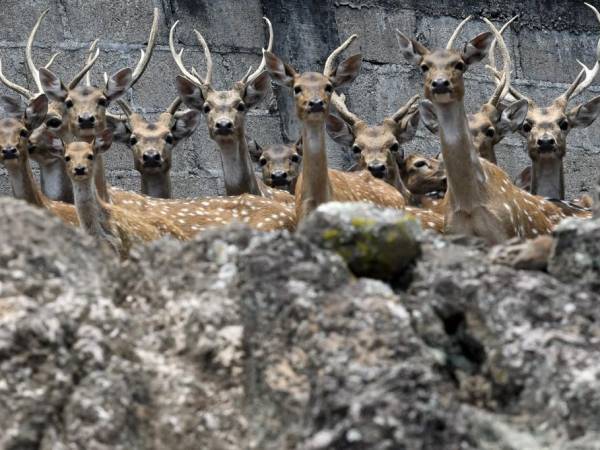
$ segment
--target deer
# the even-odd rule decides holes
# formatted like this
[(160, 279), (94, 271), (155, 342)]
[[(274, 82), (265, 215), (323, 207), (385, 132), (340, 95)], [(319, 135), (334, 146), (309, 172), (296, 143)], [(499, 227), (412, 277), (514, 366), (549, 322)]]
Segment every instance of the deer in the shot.
[[(543, 107), (537, 104), (530, 98), (520, 92), (516, 88), (511, 86), (510, 91), (512, 97), (528, 103), (528, 111), (525, 121), (518, 131), (526, 140), (527, 151), (532, 162), (529, 174), (521, 174), (521, 178), (525, 180), (530, 176), (530, 193), (548, 198), (561, 200), (565, 200), (564, 167), (564, 160), (567, 150), (567, 138), (572, 129), (588, 127), (594, 122), (600, 113), (600, 96), (595, 97), (568, 110), (567, 109), (570, 102), (589, 87), (600, 70), (600, 39), (596, 51), (596, 62), (592, 69), (578, 61), (583, 68), (566, 90), (557, 97), (547, 106)], [(593, 12), (600, 23), (600, 12), (592, 5), (585, 3)], [(500, 74), (492, 67), (497, 80)]]
[(117, 101), (125, 116), (121, 119), (108, 118), (108, 127), (113, 131), (115, 140), (126, 144), (132, 151), (135, 169), (141, 174), (141, 193), (147, 196), (167, 199), (172, 198), (171, 178), (170, 173), (172, 165), (172, 152), (179, 143), (189, 137), (196, 129), (200, 120), (200, 112), (196, 110), (177, 111), (182, 102), (178, 96), (156, 121), (148, 121), (140, 114), (133, 112), (132, 108), (123, 100)]
[[(528, 103), (523, 100), (516, 100), (507, 105), (504, 102), (510, 89), (511, 60), (508, 48), (504, 45), (500, 45), (501, 54), (503, 62), (502, 74), (505, 74), (503, 79), (495, 78), (496, 87), (489, 98), (480, 108), (477, 112), (467, 115), (470, 131), (473, 137), (473, 143), (479, 155), (492, 163), (497, 165), (497, 158), (495, 150), (495, 146), (503, 140), (506, 136), (519, 130), (525, 120), (528, 110)], [(456, 39), (464, 27), (473, 17), (469, 16), (459, 24), (448, 43), (451, 49)], [(425, 127), (434, 134), (438, 134), (438, 125), (434, 117), (430, 117), (428, 121), (424, 122)], [(487, 67), (492, 71), (495, 66), (495, 56), (494, 49), (496, 42), (495, 38), (488, 52), (490, 63)], [(500, 28), (500, 35), (519, 17), (515, 16)]]
[(295, 197), (296, 218), (300, 223), (321, 204), (331, 201), (365, 201), (381, 206), (407, 210), (417, 217), (425, 227), (440, 230), (442, 225), (441, 217), (430, 212), (416, 209), (408, 210), (404, 197), (396, 189), (380, 179), (373, 177), (369, 171), (343, 172), (328, 168), (325, 144), (325, 122), (329, 112), (332, 95), (336, 89), (352, 82), (358, 74), (362, 60), (361, 54), (355, 54), (334, 67), (335, 59), (357, 36), (353, 35), (330, 54), (326, 61), (323, 73), (313, 72), (298, 73), (293, 67), (285, 63), (270, 51), (264, 51), (267, 71), (275, 83), (293, 90), (297, 115), (302, 124), (303, 167), (297, 181)]
[[(175, 47), (174, 36), (178, 21), (170, 28), (169, 45), (174, 60), (181, 74), (176, 77), (177, 88), (183, 103), (190, 108), (202, 111), (206, 118), (210, 138), (217, 143), (221, 155), (226, 195), (234, 196), (246, 193), (271, 198), (288, 203), (293, 203), (293, 197), (287, 192), (269, 187), (256, 177), (248, 149), (245, 128), (245, 119), (248, 110), (263, 100), (270, 88), (269, 77), (265, 70), (264, 56), (255, 72), (250, 68), (239, 82), (235, 82), (232, 89), (220, 91), (215, 89), (212, 84), (212, 76), (213, 64), (210, 50), (200, 31), (194, 30), (200, 45), (203, 49), (207, 65), (205, 78), (201, 78), (195, 69), (188, 70), (182, 61), (183, 49), (177, 51)], [(272, 50), (273, 40), (273, 32), (271, 22), (265, 17), (269, 32), (268, 51)]]
[(45, 119), (48, 108), (48, 98), (43, 94), (39, 94), (28, 99), (27, 107), (23, 107), (20, 101), (11, 97), (1, 96), (0, 101), (7, 117), (0, 119), (0, 161), (6, 168), (14, 197), (37, 207), (46, 209), (69, 225), (78, 226), (78, 219), (73, 205), (50, 199), (41, 191), (33, 176), (29, 159), (28, 146), (28, 140), (32, 130), (36, 129)]
[(331, 102), (340, 117), (329, 114), (326, 121), (326, 129), (330, 137), (339, 144), (350, 149), (358, 159), (357, 170), (367, 170), (375, 177), (383, 180), (398, 190), (409, 204), (416, 206), (421, 206), (411, 192), (406, 188), (400, 175), (400, 165), (404, 158), (403, 144), (410, 141), (415, 136), (419, 121), (418, 109), (414, 107), (419, 98), (418, 94), (414, 96), (395, 113), (384, 119), (382, 123), (376, 126), (369, 126), (367, 122), (350, 111), (345, 102), (345, 98), (334, 92), (331, 98)]
[(444, 198), (447, 188), (447, 179), (443, 162), (438, 158), (432, 158), (417, 154), (410, 154), (401, 161), (399, 163), (400, 176), (405, 186), (410, 192), (414, 202), (421, 207), (443, 215), (443, 204), (441, 200)]
[(266, 185), (270, 187), (287, 191), (294, 195), (297, 178), (299, 174), (302, 160), (302, 151), (301, 142), (299, 139), (296, 143), (282, 144), (276, 144), (268, 146), (264, 149), (257, 145), (255, 152), (251, 151), (251, 157), (258, 162), (262, 175), (262, 180)]
[[(565, 216), (560, 208), (544, 199), (524, 191), (513, 185), (507, 174), (493, 163), (479, 157), (473, 141), (464, 104), (464, 75), (470, 66), (484, 59), (494, 37), (503, 45), (503, 37), (490, 21), (483, 18), (492, 31), (482, 33), (466, 43), (463, 51), (454, 50), (450, 44), (442, 49), (431, 50), (416, 40), (411, 39), (398, 30), (397, 34), (401, 53), (409, 62), (420, 68), (424, 78), (424, 99), (420, 105), (420, 114), (427, 120), (436, 120), (439, 126), (442, 156), (446, 167), (448, 188), (444, 201), (445, 232), (478, 236), (490, 244), (497, 244), (513, 237), (531, 238), (550, 233), (558, 222)], [(501, 74), (502, 79), (508, 74)]]

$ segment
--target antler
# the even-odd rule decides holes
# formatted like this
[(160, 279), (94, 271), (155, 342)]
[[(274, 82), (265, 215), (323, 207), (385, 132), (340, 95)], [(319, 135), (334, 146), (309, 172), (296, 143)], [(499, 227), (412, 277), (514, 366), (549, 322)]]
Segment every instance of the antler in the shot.
[[(600, 70), (600, 40), (598, 41), (596, 55), (596, 61), (593, 68), (589, 69), (585, 64), (578, 60), (577, 61), (582, 67), (581, 71), (578, 75), (573, 83), (568, 87), (566, 91), (555, 100), (555, 104), (557, 104), (563, 108), (565, 108), (570, 100), (584, 91), (593, 81)], [(592, 5), (588, 3), (585, 3), (594, 13), (598, 21), (600, 22), (600, 12)]]
[(403, 106), (391, 116), (393, 120), (398, 121), (400, 120), (409, 113), (414, 111), (415, 109), (414, 107), (416, 102), (419, 100), (419, 95), (415, 95)]
[(345, 95), (334, 92), (331, 98), (331, 104), (334, 106), (338, 113), (345, 122), (352, 126), (361, 121), (361, 119), (356, 115), (349, 110), (345, 102)]
[[(179, 21), (176, 21), (171, 28), (169, 36), (169, 45), (171, 53), (177, 66), (182, 74), (188, 79), (197, 85), (204, 88), (208, 87), (204, 80), (201, 79), (196, 70), (192, 66), (191, 72), (187, 70), (182, 60), (182, 56), (184, 51), (183, 47), (179, 52), (175, 49), (174, 37), (174, 33)], [(212, 71), (212, 60), (210, 57), (210, 52), (207, 46), (204, 49), (207, 60), (207, 66), (210, 61), (210, 67)], [(205, 42), (199, 32), (198, 37), (201, 42)], [(208, 66), (207, 71), (208, 73)]]
[(252, 68), (250, 67), (244, 77), (239, 81), (244, 85), (251, 82), (259, 76), (263, 71), (266, 65), (266, 61), (264, 56), (264, 52), (267, 51), (271, 52), (273, 45), (273, 30), (272, 25), (270, 21), (267, 17), (263, 17), (268, 27), (269, 35), (268, 46), (266, 50), (263, 47), (262, 52), (263, 56), (261, 62), (256, 70), (250, 75)]
[(323, 73), (325, 76), (329, 76), (333, 75), (334, 69), (333, 65), (337, 56), (347, 48), (358, 36), (355, 34), (353, 34), (343, 43), (330, 54), (326, 61)]
[(448, 50), (452, 49), (453, 46), (455, 41), (465, 25), (471, 20), (472, 16), (469, 16), (463, 20), (457, 27), (451, 36), (447, 43), (446, 48)]
[(510, 55), (507, 47), (502, 35), (512, 22), (517, 19), (518, 15), (517, 15), (504, 24), (502, 28), (498, 31), (494, 25), (486, 18), (483, 19), (490, 28), (495, 36), (495, 38), (490, 47), (489, 54), (490, 65), (487, 66), (490, 70), (498, 72), (495, 68), (495, 57), (494, 48), (497, 42), (499, 44), (503, 62), (503, 67), (500, 78), (495, 77), (496, 83), (496, 88), (487, 103), (496, 107), (502, 99), (507, 95), (510, 89), (511, 63)]
[[(38, 69), (33, 61), (32, 52), (32, 48), (35, 37), (43, 19), (49, 11), (49, 9), (47, 9), (41, 13), (38, 19), (34, 25), (28, 38), (25, 51), (26, 57), (26, 63), (36, 85), (39, 92), (43, 92), (43, 88), (40, 81)], [(53, 62), (54, 56), (49, 63)]]
[(34, 94), (26, 88), (10, 81), (4, 74), (2, 70), (2, 62), (0, 58), (0, 81), (8, 87), (8, 88), (29, 99), (33, 98)]
[[(92, 43), (89, 48), (88, 53), (88, 57), (86, 63), (87, 64), (91, 63), (92, 60), (96, 51), (97, 45), (99, 41), (100, 40), (96, 39)], [(85, 80), (86, 86), (91, 86), (91, 78), (89, 70), (85, 75)]]
[(153, 15), (153, 20), (145, 52), (142, 48), (140, 51), (141, 53), (140, 58), (132, 74), (132, 79), (130, 87), (134, 85), (146, 70), (152, 55), (153, 51), (155, 47), (158, 33), (158, 27), (159, 15), (158, 8), (154, 8)]
[(177, 96), (170, 105), (165, 112), (171, 115), (175, 115), (176, 112), (180, 106), (182, 102), (181, 97)]
[[(94, 53), (89, 55), (86, 64), (83, 68), (71, 81), (68, 85), (68, 90), (74, 89), (89, 71), (95, 63), (99, 56), (99, 48), (96, 48)], [(90, 49), (94, 44), (93, 42)]]

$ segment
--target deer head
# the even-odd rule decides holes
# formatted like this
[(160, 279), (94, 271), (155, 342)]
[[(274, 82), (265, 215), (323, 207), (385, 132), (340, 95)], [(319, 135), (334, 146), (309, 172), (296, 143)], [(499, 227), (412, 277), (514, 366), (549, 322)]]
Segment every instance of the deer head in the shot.
[[(193, 30), (204, 52), (207, 63), (207, 70), (206, 75), (202, 80), (194, 68), (189, 71), (185, 68), (182, 59), (183, 49), (177, 52), (174, 42), (174, 32), (179, 22), (175, 22), (170, 31), (169, 45), (174, 59), (183, 76), (177, 76), (176, 83), (178, 91), (183, 102), (189, 107), (203, 112), (206, 118), (210, 136), (216, 143), (228, 143), (232, 141), (239, 141), (245, 132), (245, 119), (247, 111), (263, 100), (270, 88), (268, 74), (264, 72), (264, 57), (257, 69), (251, 73), (251, 67), (242, 79), (234, 84), (232, 89), (223, 91), (215, 90), (212, 84), (212, 75), (213, 65), (210, 50), (203, 36), (197, 30)], [(272, 25), (268, 19), (264, 17), (269, 29), (269, 40), (268, 49), (272, 49), (273, 39)]]
[(302, 153), (301, 140), (296, 143), (288, 144), (275, 144), (259, 150), (255, 156), (260, 166), (264, 183), (268, 186), (286, 190), (292, 192), (297, 178), (300, 173), (300, 169), (302, 158)]
[(106, 128), (97, 135), (92, 142), (78, 141), (70, 143), (64, 146), (63, 142), (59, 140), (55, 142), (55, 152), (63, 152), (67, 170), (67, 173), (73, 182), (84, 183), (91, 183), (95, 170), (95, 161), (99, 155), (107, 151), (112, 144), (112, 132)]
[(411, 154), (406, 157), (400, 167), (401, 177), (408, 190), (417, 195), (425, 195), (432, 192), (446, 192), (447, 184), (446, 172), (442, 160), (438, 158), (429, 158), (421, 155)]
[[(126, 91), (134, 85), (146, 69), (155, 46), (158, 29), (158, 9), (155, 8), (152, 26), (148, 40), (146, 51), (142, 50), (140, 60), (133, 71), (129, 68), (121, 69), (109, 78), (105, 77), (104, 87), (92, 87), (87, 75), (99, 56), (99, 48), (90, 57), (82, 70), (66, 85), (56, 75), (46, 68), (39, 69), (39, 79), (44, 92), (48, 95), (49, 99), (59, 105), (56, 115), (53, 119), (53, 129), (62, 126), (62, 121), (66, 120), (68, 130), (77, 138), (89, 140), (106, 127), (106, 113), (109, 105), (124, 95)], [(87, 83), (82, 86), (78, 85), (86, 77)]]

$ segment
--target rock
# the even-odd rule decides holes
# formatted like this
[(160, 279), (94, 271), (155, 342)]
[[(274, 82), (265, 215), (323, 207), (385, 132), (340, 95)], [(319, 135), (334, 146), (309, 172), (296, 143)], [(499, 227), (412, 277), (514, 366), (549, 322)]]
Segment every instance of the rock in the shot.
[(343, 203), (333, 202), (322, 205), (300, 225), (298, 232), (321, 247), (336, 252), (341, 255), (355, 275), (376, 278), (399, 283), (420, 253), (420, 245), (418, 240), (420, 235), (420, 226), (416, 220), (397, 210), (380, 208), (366, 203)]
[(555, 232), (556, 242), (554, 251), (550, 258), (548, 270), (553, 275), (564, 282), (586, 285), (593, 290), (600, 293), (600, 219), (588, 220), (569, 219), (562, 222)]

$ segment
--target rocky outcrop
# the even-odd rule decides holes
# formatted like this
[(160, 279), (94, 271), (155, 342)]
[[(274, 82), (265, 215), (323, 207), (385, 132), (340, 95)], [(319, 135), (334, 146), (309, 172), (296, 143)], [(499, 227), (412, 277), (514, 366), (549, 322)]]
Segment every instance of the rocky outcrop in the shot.
[[(597, 260), (598, 223), (590, 221), (574, 230), (565, 225), (558, 234), (548, 273), (518, 270), (493, 263), (481, 241), (465, 238), (441, 238), (424, 233), (418, 236), (420, 255), (411, 262), (410, 277), (403, 286), (356, 276), (342, 255), (322, 247), (315, 216), (311, 233), (262, 233), (239, 227), (210, 231), (189, 242), (162, 241), (134, 249), (131, 259), (122, 263), (103, 248), (39, 210), (13, 200), (1, 200), (0, 211), (6, 219), (0, 223), (0, 321), (0, 447), (10, 449), (35, 448), (160, 449), (183, 448), (231, 449), (422, 449), (445, 448), (478, 449), (600, 449), (600, 366), (597, 356), (600, 345), (600, 296), (592, 280), (597, 267), (583, 263)], [(342, 217), (380, 217), (382, 211), (348, 204)], [(356, 233), (340, 218), (340, 229)], [(569, 271), (554, 271), (562, 264), (569, 264)]]

